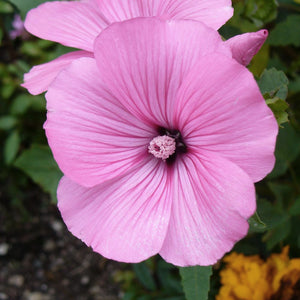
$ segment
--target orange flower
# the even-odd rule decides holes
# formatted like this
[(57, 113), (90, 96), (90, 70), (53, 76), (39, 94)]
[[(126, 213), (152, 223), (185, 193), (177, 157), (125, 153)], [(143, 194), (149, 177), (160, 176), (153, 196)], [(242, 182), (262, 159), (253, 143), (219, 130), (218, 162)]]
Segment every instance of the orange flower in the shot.
[(289, 248), (287, 245), (280, 254), (273, 254), (268, 258), (266, 262), (259, 258), (257, 255), (253, 256), (246, 256), (242, 254), (232, 253), (224, 258), (224, 262), (228, 265), (220, 273), (222, 286), (216, 299), (217, 300), (296, 300), (300, 299), (300, 259), (289, 259), (288, 254)]

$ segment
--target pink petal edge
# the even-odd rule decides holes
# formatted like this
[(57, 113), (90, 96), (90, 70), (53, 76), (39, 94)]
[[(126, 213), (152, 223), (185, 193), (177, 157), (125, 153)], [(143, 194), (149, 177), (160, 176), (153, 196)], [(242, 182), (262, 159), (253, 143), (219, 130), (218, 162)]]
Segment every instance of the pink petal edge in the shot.
[(278, 129), (278, 125), (273, 113), (266, 104), (251, 72), (233, 59), (218, 53), (214, 53), (201, 58), (185, 79), (178, 92), (174, 122), (182, 133), (189, 148), (193, 150), (204, 150), (219, 153), (225, 158), (235, 163), (241, 168), (256, 182), (262, 179), (273, 169), (275, 161), (274, 153)]
[(69, 230), (94, 250), (107, 258), (125, 262), (135, 263), (146, 259), (158, 253), (164, 240), (166, 233), (170, 216), (172, 198), (168, 173), (163, 163), (152, 159), (134, 169), (126, 175), (92, 188), (83, 188), (65, 177), (61, 179), (58, 189), (58, 207)]
[(92, 52), (94, 40), (101, 31), (108, 26), (108, 23), (99, 10), (95, 9), (94, 3), (74, 1), (55, 1), (53, 2), (46, 2), (31, 10), (28, 13), (24, 24), (27, 31), (34, 35), (43, 39), (54, 41), (62, 44), (66, 46), (77, 48)]
[(20, 85), (25, 88), (33, 95), (37, 95), (46, 91), (49, 86), (59, 73), (63, 69), (67, 67), (70, 63), (76, 59), (83, 57), (93, 57), (93, 54), (91, 52), (83, 51), (74, 51), (76, 52), (71, 52), (63, 55), (47, 63), (35, 66), (31, 69), (28, 73), (24, 74), (24, 83)]
[(170, 222), (164, 243), (159, 253), (167, 262), (180, 266), (203, 265), (212, 265), (234, 246), (234, 244), (246, 235), (249, 227), (247, 220), (254, 212), (256, 207), (255, 200), (255, 190), (252, 181), (244, 171), (231, 162), (211, 153), (200, 153), (188, 154), (176, 163), (173, 180), (174, 195)]
[(122, 21), (138, 17), (150, 17), (154, 16), (161, 17), (165, 19), (180, 19), (200, 21), (212, 28), (217, 29), (226, 23), (226, 21), (232, 17), (233, 11), (230, 0), (146, 0), (148, 1), (140, 0), (131, 1), (133, 0), (97, 0), (100, 10), (110, 22)]

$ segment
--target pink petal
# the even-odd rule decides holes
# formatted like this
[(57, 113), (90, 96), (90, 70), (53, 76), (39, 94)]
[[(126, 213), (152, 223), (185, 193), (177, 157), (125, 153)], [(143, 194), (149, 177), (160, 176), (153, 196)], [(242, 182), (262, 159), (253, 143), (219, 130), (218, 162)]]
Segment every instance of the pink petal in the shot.
[(233, 37), (225, 42), (231, 49), (233, 58), (243, 65), (247, 66), (250, 62), (254, 56), (260, 49), (264, 43), (268, 36), (268, 31), (264, 29), (257, 32), (246, 33), (239, 35)]
[(97, 0), (100, 10), (111, 22), (122, 21), (137, 17), (161, 16), (167, 19), (186, 19), (200, 21), (213, 28), (217, 29), (223, 25), (233, 14), (233, 10), (230, 0), (147, 0), (149, 1), (139, 0), (134, 1), (130, 0)]
[(114, 95), (129, 111), (148, 124), (172, 128), (172, 123), (175, 97), (178, 89), (185, 77), (200, 57), (214, 51), (219, 51), (231, 57), (230, 49), (224, 45), (218, 33), (199, 22), (187, 21), (164, 21), (154, 18), (139, 18), (112, 25), (100, 34), (95, 43), (95, 55), (100, 72), (103, 76), (103, 82)]
[(167, 169), (162, 161), (152, 159), (145, 164), (140, 166), (126, 175), (92, 188), (83, 188), (65, 177), (61, 181), (58, 188), (58, 206), (65, 222), (72, 233), (105, 257), (124, 262), (139, 262), (157, 253), (160, 249), (166, 234), (170, 215), (172, 198), (170, 191)]
[(278, 127), (277, 123), (273, 114), (266, 104), (252, 75), (245, 67), (239, 64), (234, 60), (219, 54), (212, 54), (201, 59), (198, 64), (187, 76), (178, 93), (178, 103), (176, 107), (176, 115), (174, 123), (178, 123), (178, 128), (183, 135), (190, 151), (199, 150), (208, 150), (219, 154), (235, 163), (240, 167), (251, 177), (254, 182), (259, 181), (271, 171), (274, 165), (274, 151)]
[(171, 217), (167, 234), (163, 245), (160, 254), (166, 261), (179, 266), (198, 265), (209, 265), (213, 264), (232, 248), (235, 243), (246, 235), (248, 230), (247, 219), (255, 212), (255, 193), (254, 186), (250, 178), (238, 167), (229, 161), (214, 154), (206, 154), (202, 155), (186, 154), (183, 159), (177, 161), (174, 170), (173, 187), (174, 185)]
[(147, 151), (148, 144), (156, 133), (154, 129), (147, 126), (130, 114), (106, 88), (102, 86), (103, 78), (98, 71), (95, 60), (91, 58), (76, 59), (67, 69), (62, 70), (51, 85), (46, 95), (48, 112), (47, 121), (44, 126), (50, 147), (59, 166), (66, 176), (81, 185), (89, 187), (123, 174), (149, 155)]
[(79, 2), (55, 1), (57, 2), (47, 2), (28, 12), (25, 22), (25, 27), (27, 31), (38, 37), (60, 43), (64, 45), (89, 51), (93, 51), (93, 43), (96, 37), (108, 24), (104, 17), (100, 13), (93, 4), (89, 3)]
[(33, 67), (29, 72), (24, 75), (24, 83), (21, 85), (28, 90), (31, 94), (36, 95), (45, 92), (48, 88), (51, 83), (62, 69), (66, 68), (72, 61), (81, 57), (93, 57), (93, 54), (91, 52), (81, 51), (77, 51), (75, 52), (71, 52), (61, 56), (54, 60), (50, 62)]

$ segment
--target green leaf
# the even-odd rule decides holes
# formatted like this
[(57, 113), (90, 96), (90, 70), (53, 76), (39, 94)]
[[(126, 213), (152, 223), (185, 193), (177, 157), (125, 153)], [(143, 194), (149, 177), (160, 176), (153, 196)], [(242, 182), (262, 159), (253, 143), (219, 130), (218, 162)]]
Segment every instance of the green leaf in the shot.
[(272, 69), (266, 70), (264, 71), (261, 76), (258, 82), (258, 84), (262, 93), (262, 94), (268, 98), (274, 98), (276, 97), (280, 99), (285, 100), (287, 96), (288, 91), (288, 87), (287, 87), (289, 82), (288, 79), (284, 73), (284, 72), (276, 70), (275, 68), (270, 68)]
[(280, 242), (287, 238), (291, 231), (291, 223), (289, 214), (281, 209), (281, 208), (263, 199), (259, 199), (257, 211), (262, 218), (266, 224), (268, 231), (269, 232), (265, 233), (262, 239), (266, 244), (267, 249), (270, 250)]
[(288, 112), (287, 114), (286, 110), (289, 106), (286, 101), (283, 100), (277, 97), (276, 97), (272, 99), (267, 99), (266, 102), (267, 104), (274, 114), (278, 124), (280, 127), (280, 125), (289, 121), (288, 116)]
[(27, 111), (31, 104), (31, 100), (33, 96), (24, 94), (21, 94), (17, 96), (12, 103), (10, 110), (10, 113), (13, 115), (19, 115), (23, 114)]
[(5, 116), (0, 117), (0, 130), (8, 130), (12, 128), (16, 125), (17, 121), (17, 119), (16, 118), (12, 116), (7, 115)]
[(173, 296), (169, 297), (168, 296), (166, 297), (162, 297), (164, 298), (158, 297), (160, 298), (155, 298), (155, 300), (186, 300), (185, 297), (181, 296), (177, 296), (171, 297)]
[(276, 150), (275, 151), (276, 161), (275, 166), (272, 172), (268, 176), (268, 178), (274, 178), (282, 175), (286, 172), (290, 165), (297, 157), (300, 153), (300, 134), (294, 130), (291, 124), (285, 123), (284, 128), (280, 128), (278, 137), (277, 138)]
[(277, 24), (273, 30), (271, 32), (268, 41), (270, 45), (276, 46), (280, 46), (293, 45), (299, 48), (300, 44), (300, 36), (299, 32), (300, 24), (300, 15), (289, 15), (285, 20)]
[(291, 223), (290, 219), (287, 219), (284, 223), (265, 234), (262, 240), (265, 242), (266, 242), (266, 246), (268, 250), (272, 250), (277, 244), (281, 242), (287, 238), (291, 231)]
[(5, 142), (4, 149), (4, 160), (7, 165), (11, 164), (15, 158), (18, 152), (20, 144), (20, 139), (19, 132), (16, 130), (12, 132), (6, 140)]
[(292, 216), (296, 216), (300, 215), (300, 197), (298, 197), (290, 208), (289, 210), (289, 214)]
[(289, 91), (295, 93), (299, 93), (300, 91), (300, 76), (299, 76), (294, 79), (295, 80), (290, 81), (289, 86)]
[(138, 279), (145, 288), (151, 291), (157, 290), (156, 289), (156, 285), (149, 268), (145, 262), (140, 262), (142, 263), (135, 264), (133, 265), (133, 269)]
[(161, 286), (164, 291), (168, 292), (168, 295), (173, 294), (179, 294), (183, 293), (181, 285), (179, 283), (177, 276), (175, 276), (174, 272), (177, 268), (173, 265), (168, 263), (163, 260), (159, 260), (157, 264), (157, 275)]
[(267, 23), (275, 19), (277, 15), (277, 4), (276, 0), (248, 0), (247, 2), (246, 0), (245, 13), (245, 17), (246, 17), (252, 20), (257, 26), (261, 26), (265, 23)]
[(293, 191), (290, 186), (289, 184), (280, 184), (282, 183), (271, 181), (273, 182), (268, 182), (268, 186), (272, 192), (275, 196), (276, 200), (276, 205), (283, 209), (286, 203), (287, 204), (288, 203), (291, 198), (292, 200)]
[(248, 218), (249, 228), (249, 233), (256, 232), (263, 232), (267, 230), (267, 226), (266, 225), (260, 218), (257, 212), (255, 212), (255, 213), (249, 220)]
[(48, 146), (40, 145), (32, 145), (31, 148), (25, 151), (19, 156), (14, 164), (18, 168), (19, 168), (27, 174), (31, 179), (42, 187), (45, 191), (50, 193), (53, 201), (57, 200), (56, 199), (56, 192), (57, 186), (62, 174), (53, 158), (52, 154)]
[(257, 212), (264, 222), (266, 226), (266, 229), (269, 230), (283, 224), (289, 217), (288, 215), (276, 206), (269, 202), (269, 201), (262, 199), (258, 199), (257, 204)]
[(10, 14), (14, 12), (13, 6), (10, 3), (2, 1), (1, 3), (0, 1), (0, 13), (3, 14)]
[(210, 277), (212, 274), (212, 266), (195, 266), (191, 267), (180, 268), (180, 274), (182, 278), (182, 283), (185, 295), (187, 300), (208, 300), (208, 294), (210, 287)]
[(35, 110), (40, 111), (45, 110), (45, 102), (44, 98), (40, 95), (35, 96), (28, 94), (19, 94), (14, 100), (12, 104), (10, 109), (10, 113), (13, 115), (21, 115), (26, 113), (27, 112), (29, 108), (33, 108)]
[(3, 34), (4, 36), (2, 28), (0, 28), (0, 45), (2, 44)]

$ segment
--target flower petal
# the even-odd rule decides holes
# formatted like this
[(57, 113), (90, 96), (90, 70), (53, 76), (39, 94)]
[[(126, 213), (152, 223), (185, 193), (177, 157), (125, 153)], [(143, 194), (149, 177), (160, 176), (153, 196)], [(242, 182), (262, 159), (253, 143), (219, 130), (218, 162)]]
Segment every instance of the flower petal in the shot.
[(233, 10), (230, 0), (146, 0), (139, 0), (135, 1), (129, 0), (97, 0), (99, 5), (100, 10), (111, 22), (122, 21), (137, 17), (159, 16), (168, 19), (186, 19), (200, 21), (213, 28), (217, 29), (223, 25), (233, 14)]
[(97, 35), (108, 25), (107, 21), (95, 7), (92, 3), (78, 2), (56, 1), (54, 2), (47, 2), (42, 4), (36, 8), (29, 11), (25, 21), (25, 27), (27, 31), (38, 37), (60, 43), (64, 45), (89, 51), (93, 51), (93, 43)]
[(278, 129), (278, 125), (272, 112), (267, 106), (251, 73), (243, 66), (239, 64), (234, 60), (219, 54), (211, 54), (201, 59), (198, 64), (185, 80), (178, 93), (178, 105), (176, 105), (176, 116), (175, 120), (190, 150), (199, 149), (215, 152), (232, 161), (244, 170), (255, 182), (260, 180), (270, 172), (275, 164), (274, 151)]
[(167, 169), (162, 161), (150, 159), (147, 163), (137, 168), (126, 175), (92, 188), (83, 188), (65, 177), (61, 181), (58, 188), (58, 206), (65, 222), (72, 233), (105, 257), (124, 262), (138, 262), (158, 253), (165, 237), (170, 215), (172, 198), (170, 191)]
[(231, 49), (233, 56), (233, 58), (243, 65), (247, 66), (250, 62), (254, 56), (260, 49), (264, 43), (268, 36), (268, 31), (264, 29), (257, 32), (246, 33), (239, 35), (233, 37), (226, 41), (225, 42)]
[(37, 95), (46, 91), (51, 83), (62, 69), (66, 68), (73, 60), (83, 57), (93, 57), (93, 54), (91, 52), (83, 51), (75, 51), (61, 56), (54, 60), (47, 63), (35, 66), (27, 73), (24, 76), (24, 83), (21, 85), (25, 88), (33, 95)]
[(104, 83), (127, 109), (145, 122), (165, 127), (172, 128), (174, 105), (176, 93), (184, 78), (195, 64), (200, 57), (214, 51), (219, 51), (231, 57), (230, 49), (225, 46), (217, 32), (199, 22), (189, 21), (165, 21), (155, 18), (138, 18), (112, 25), (100, 34), (95, 43), (95, 55), (100, 73), (106, 75), (102, 77)]
[(81, 58), (76, 60), (66, 69), (62, 70), (50, 86), (46, 96), (48, 113), (46, 122), (44, 126), (50, 147), (61, 170), (71, 179), (81, 185), (90, 187), (124, 173), (149, 155), (147, 151), (148, 144), (156, 133), (154, 129), (147, 126), (130, 114), (111, 94), (102, 84), (103, 79), (99, 73), (94, 58)]
[(214, 154), (189, 154), (177, 161), (174, 170), (173, 186), (174, 184), (172, 209), (168, 231), (160, 254), (165, 260), (178, 266), (199, 265), (209, 265), (213, 264), (232, 248), (235, 243), (246, 235), (248, 230), (248, 224), (247, 219), (255, 212), (255, 192), (253, 183), (246, 173), (229, 161)]

